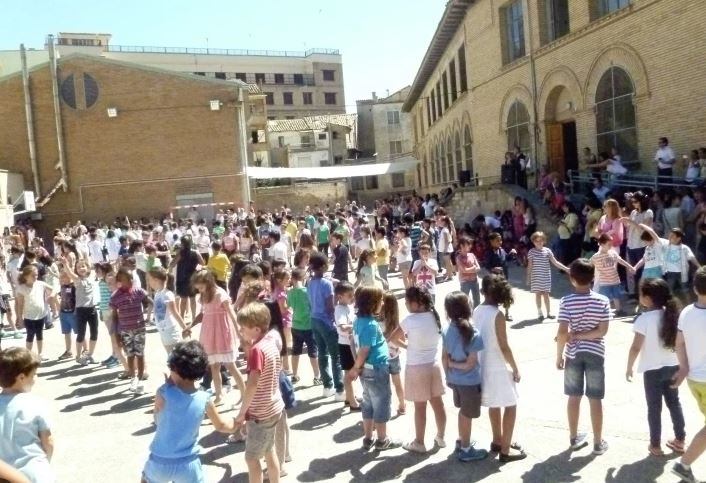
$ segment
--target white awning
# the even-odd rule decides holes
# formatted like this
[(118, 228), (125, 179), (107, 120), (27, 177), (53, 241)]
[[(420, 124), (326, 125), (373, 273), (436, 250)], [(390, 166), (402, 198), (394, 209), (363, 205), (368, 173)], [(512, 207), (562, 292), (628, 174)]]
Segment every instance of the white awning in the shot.
[(324, 167), (286, 168), (248, 167), (248, 177), (253, 178), (261, 179), (290, 178), (329, 179), (347, 178), (359, 176), (370, 176), (395, 173), (406, 172), (416, 168), (420, 161), (411, 156), (406, 156), (398, 159), (393, 162), (352, 165), (344, 165)]

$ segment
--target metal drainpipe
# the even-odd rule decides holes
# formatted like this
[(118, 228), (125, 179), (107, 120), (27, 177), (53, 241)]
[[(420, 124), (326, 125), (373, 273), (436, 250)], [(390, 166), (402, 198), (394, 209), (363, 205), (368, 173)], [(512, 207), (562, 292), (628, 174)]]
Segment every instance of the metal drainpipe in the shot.
[(239, 129), (239, 146), (242, 168), (243, 183), (242, 184), (244, 209), (249, 212), (251, 199), (250, 196), (250, 184), (248, 174), (248, 157), (246, 124), (244, 111), (245, 109), (245, 97), (244, 90), (241, 86), (238, 90), (238, 98), (239, 104), (236, 104), (236, 111), (237, 115), (236, 122), (238, 125), (236, 129)]
[[(526, 1), (527, 8), (525, 10), (527, 13), (528, 22), (529, 54), (530, 78), (532, 91), (532, 105), (534, 117), (533, 142), (534, 167), (535, 173), (539, 173), (538, 147), (539, 125), (537, 99), (537, 88), (536, 69), (534, 55), (534, 48), (532, 38), (532, 15), (529, 8), (530, 1)], [(537, 175), (535, 175), (535, 187), (538, 187), (539, 180)]]
[(20, 48), (23, 87), (24, 95), (27, 133), (28, 137), (29, 153), (35, 193), (36, 199), (41, 198), (41, 189), (36, 152), (36, 146), (33, 123), (33, 117), (30, 90), (29, 89), (29, 77), (27, 63), (25, 46), (21, 43)]
[(54, 112), (57, 140), (58, 159), (59, 157), (58, 167), (61, 173), (61, 178), (63, 182), (62, 188), (65, 193), (68, 188), (68, 181), (66, 169), (65, 149), (64, 145), (63, 128), (61, 116), (61, 109), (59, 97), (57, 72), (58, 68), (57, 63), (54, 46), (54, 40), (53, 35), (48, 35), (48, 45), (53, 96)]

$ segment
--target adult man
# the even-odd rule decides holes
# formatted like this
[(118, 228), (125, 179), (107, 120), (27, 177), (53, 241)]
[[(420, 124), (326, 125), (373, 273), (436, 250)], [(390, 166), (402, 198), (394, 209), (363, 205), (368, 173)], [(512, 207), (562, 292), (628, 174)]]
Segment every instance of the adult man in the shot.
[(514, 164), (516, 168), (516, 175), (517, 185), (527, 190), (527, 158), (522, 152), (519, 146), (516, 145), (514, 148)]
[(658, 181), (661, 183), (671, 183), (673, 174), (673, 167), (676, 161), (674, 152), (673, 151), (669, 144), (668, 138), (664, 137), (660, 137), (658, 141), (658, 148), (655, 155), (654, 160), (657, 164), (658, 168)]

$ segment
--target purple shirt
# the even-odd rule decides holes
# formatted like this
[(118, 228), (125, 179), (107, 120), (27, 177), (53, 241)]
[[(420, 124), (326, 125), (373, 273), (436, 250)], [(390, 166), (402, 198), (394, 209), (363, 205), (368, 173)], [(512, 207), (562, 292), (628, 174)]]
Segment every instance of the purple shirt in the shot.
[(134, 330), (144, 327), (143, 313), (142, 304), (148, 294), (142, 289), (131, 289), (129, 290), (118, 289), (111, 297), (110, 302), (110, 307), (117, 310), (118, 316), (117, 331), (123, 331)]

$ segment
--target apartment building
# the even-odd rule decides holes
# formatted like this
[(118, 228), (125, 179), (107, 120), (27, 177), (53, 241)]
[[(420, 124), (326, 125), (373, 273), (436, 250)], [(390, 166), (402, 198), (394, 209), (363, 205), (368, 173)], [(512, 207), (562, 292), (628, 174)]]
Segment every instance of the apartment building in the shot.
[(706, 43), (692, 30), (693, 20), (706, 17), (706, 2), (697, 0), (449, 0), (402, 109), (413, 116), (414, 152), (423, 165), (417, 180), (422, 187), (429, 188), (477, 175), (481, 177), (498, 175), (505, 151), (517, 145), (534, 160), (560, 173), (579, 167), (578, 150), (588, 146), (595, 152), (617, 147), (625, 161), (634, 162), (633, 168), (655, 173), (653, 158), (659, 136), (667, 136), (678, 154), (706, 143), (706, 136), (701, 119), (706, 99), (706, 84), (694, 81), (694, 69), (702, 65), (706, 50)]

